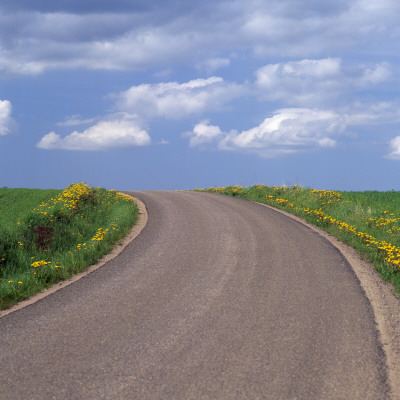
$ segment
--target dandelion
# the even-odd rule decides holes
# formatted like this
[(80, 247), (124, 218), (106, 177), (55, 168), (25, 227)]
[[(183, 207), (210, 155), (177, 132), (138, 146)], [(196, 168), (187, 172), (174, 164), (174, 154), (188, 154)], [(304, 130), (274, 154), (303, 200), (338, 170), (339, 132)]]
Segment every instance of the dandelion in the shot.
[(40, 260), (40, 261), (33, 262), (31, 265), (32, 267), (37, 268), (41, 266), (51, 264), (51, 261)]

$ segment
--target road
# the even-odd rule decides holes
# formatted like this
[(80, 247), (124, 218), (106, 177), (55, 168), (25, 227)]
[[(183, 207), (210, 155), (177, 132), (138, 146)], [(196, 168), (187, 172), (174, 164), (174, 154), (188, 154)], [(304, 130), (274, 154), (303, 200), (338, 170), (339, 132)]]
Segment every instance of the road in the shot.
[(91, 274), (29, 306), (0, 318), (0, 398), (5, 399), (317, 399), (390, 399), (387, 367), (372, 309), (354, 273), (341, 253), (324, 238), (302, 224), (259, 204), (220, 195), (192, 192), (149, 192), (132, 192), (147, 205), (148, 223), (139, 236), (117, 257)]

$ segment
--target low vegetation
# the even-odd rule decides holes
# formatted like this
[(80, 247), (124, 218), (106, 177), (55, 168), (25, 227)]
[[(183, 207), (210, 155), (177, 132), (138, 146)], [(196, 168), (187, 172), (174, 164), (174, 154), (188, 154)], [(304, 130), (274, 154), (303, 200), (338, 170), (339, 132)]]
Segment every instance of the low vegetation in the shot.
[(393, 283), (400, 295), (400, 192), (393, 191), (387, 192), (368, 191), (364, 192), (342, 192), (310, 189), (298, 186), (288, 187), (284, 186), (274, 187), (263, 185), (257, 185), (250, 187), (230, 186), (219, 188), (201, 189), (204, 191), (229, 195), (264, 203), (284, 210), (294, 214), (323, 229), (340, 240), (352, 246), (366, 259), (370, 261), (385, 279)]
[(20, 300), (28, 297), (57, 282), (65, 279), (85, 269), (106, 254), (127, 234), (138, 218), (138, 209), (129, 196), (101, 188), (94, 188), (81, 183), (71, 185), (62, 191), (52, 190), (8, 189), (0, 188), (0, 309), (6, 308)]

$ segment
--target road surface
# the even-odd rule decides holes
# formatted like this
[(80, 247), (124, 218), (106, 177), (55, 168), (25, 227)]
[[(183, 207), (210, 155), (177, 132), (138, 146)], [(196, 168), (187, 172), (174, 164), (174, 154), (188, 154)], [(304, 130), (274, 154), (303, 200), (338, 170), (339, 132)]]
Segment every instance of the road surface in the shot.
[(91, 274), (29, 306), (0, 318), (0, 399), (7, 399), (342, 399), (390, 399), (386, 362), (371, 306), (350, 266), (340, 252), (324, 238), (302, 224), (259, 204), (220, 195), (192, 192), (132, 192), (144, 202), (148, 210), (148, 223), (139, 236), (117, 257)]

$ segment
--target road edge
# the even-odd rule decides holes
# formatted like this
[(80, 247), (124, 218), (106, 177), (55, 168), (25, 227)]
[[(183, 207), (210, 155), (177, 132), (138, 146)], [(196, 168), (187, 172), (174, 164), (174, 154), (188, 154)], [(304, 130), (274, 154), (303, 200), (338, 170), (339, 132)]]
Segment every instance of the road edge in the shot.
[(139, 210), (139, 215), (138, 220), (131, 230), (128, 235), (123, 238), (121, 244), (115, 246), (111, 252), (104, 256), (95, 264), (91, 265), (84, 271), (54, 285), (26, 299), (21, 301), (7, 309), (0, 311), (0, 318), (33, 304), (55, 292), (77, 281), (103, 266), (108, 262), (117, 256), (138, 236), (146, 225), (148, 220), (148, 213), (145, 204), (138, 199), (130, 195), (128, 195), (137, 206)]
[(295, 215), (285, 211), (268, 205), (263, 203), (255, 202), (258, 204), (283, 214), (304, 225), (324, 238), (334, 246), (343, 256), (346, 259), (359, 281), (360, 285), (372, 307), (382, 348), (385, 354), (388, 371), (388, 379), (392, 397), (393, 400), (400, 400), (400, 302), (395, 295), (395, 290), (393, 285), (384, 281), (379, 274), (374, 268), (372, 264), (362, 259), (356, 250), (326, 232), (307, 222), (303, 219)]

